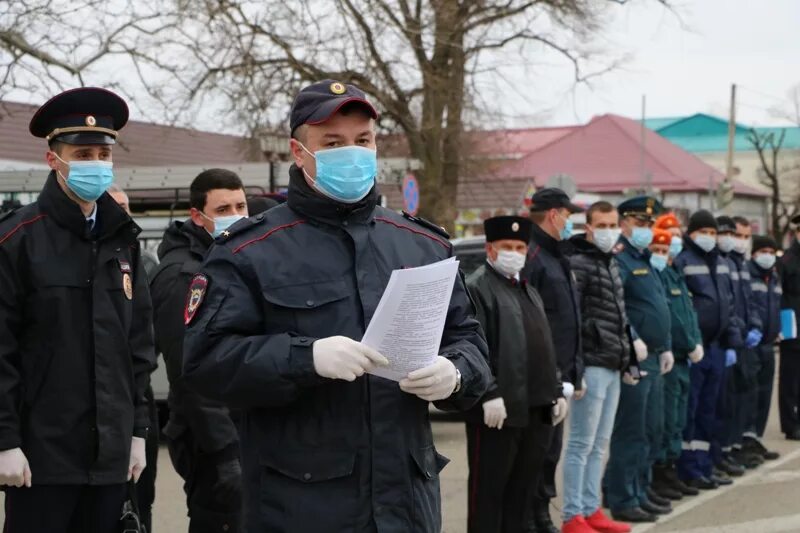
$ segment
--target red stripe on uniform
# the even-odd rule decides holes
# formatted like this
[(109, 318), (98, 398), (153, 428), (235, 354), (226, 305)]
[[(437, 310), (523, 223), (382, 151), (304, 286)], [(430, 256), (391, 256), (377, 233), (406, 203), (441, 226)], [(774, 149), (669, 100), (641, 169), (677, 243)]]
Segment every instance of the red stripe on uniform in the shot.
[(438, 243), (444, 247), (449, 251), (450, 247), (449, 243), (430, 235), (426, 233), (404, 225), (395, 222), (386, 218), (382, 217), (375, 217), (375, 220), (380, 221), (411, 232), (428, 238)]
[(297, 221), (274, 228), (261, 236), (253, 239), (244, 243), (233, 249), (232, 253), (235, 254), (244, 248), (258, 241), (265, 240), (273, 234), (281, 230), (290, 228), (292, 227), (307, 222), (304, 220), (297, 220)]
[(9, 232), (3, 236), (0, 240), (0, 245), (4, 242), (20, 229), (26, 225), (30, 224), (39, 220), (46, 217), (48, 215), (42, 214), (27, 221), (23, 221), (16, 226)]

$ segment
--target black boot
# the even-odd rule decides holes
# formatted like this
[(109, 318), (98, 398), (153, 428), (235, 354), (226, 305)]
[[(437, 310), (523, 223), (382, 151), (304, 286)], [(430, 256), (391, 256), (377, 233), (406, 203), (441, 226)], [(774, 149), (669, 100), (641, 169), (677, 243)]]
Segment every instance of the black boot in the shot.
[(560, 533), (560, 531), (553, 522), (550, 516), (549, 505), (549, 501), (541, 502), (537, 501), (535, 506), (533, 520), (528, 525), (528, 533)]
[(666, 465), (661, 474), (668, 486), (686, 496), (695, 496), (699, 494), (699, 490), (693, 487), (690, 487), (679, 478), (673, 462)]
[(748, 437), (744, 437), (742, 449), (746, 452), (762, 456), (765, 460), (777, 460), (781, 455), (777, 452), (768, 450), (758, 438)]
[(655, 464), (652, 469), (652, 479), (651, 488), (654, 493), (660, 497), (675, 501), (683, 499), (683, 493), (671, 484), (667, 473), (668, 465), (660, 464)]

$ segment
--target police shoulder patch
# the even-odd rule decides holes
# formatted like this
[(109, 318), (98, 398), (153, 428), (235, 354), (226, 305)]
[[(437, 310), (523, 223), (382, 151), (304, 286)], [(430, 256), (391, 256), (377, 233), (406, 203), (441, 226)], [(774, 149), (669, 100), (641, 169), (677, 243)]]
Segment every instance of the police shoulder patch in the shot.
[(204, 299), (208, 285), (208, 278), (202, 274), (196, 274), (193, 278), (190, 284), (184, 313), (184, 319), (185, 325), (189, 325), (200, 307)]
[(612, 249), (612, 253), (614, 254), (617, 254), (624, 250), (624, 244), (620, 242), (621, 243), (617, 243)]
[(414, 216), (404, 211), (402, 213), (403, 217), (410, 221), (415, 223), (449, 240), (450, 236), (448, 232), (443, 228), (423, 218)]

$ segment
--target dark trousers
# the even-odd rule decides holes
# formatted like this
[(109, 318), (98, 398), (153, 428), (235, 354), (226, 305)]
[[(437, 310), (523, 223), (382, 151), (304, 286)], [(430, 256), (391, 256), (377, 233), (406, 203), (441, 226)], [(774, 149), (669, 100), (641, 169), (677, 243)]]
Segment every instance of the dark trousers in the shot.
[(687, 411), (690, 383), (690, 368), (685, 360), (676, 362), (672, 371), (664, 376), (664, 428), (662, 448), (657, 460), (662, 463), (671, 464), (678, 460), (682, 451), (683, 433), (686, 423)]
[[(640, 366), (649, 373), (635, 385), (622, 384), (620, 398), (611, 439), (609, 457), (603, 481), (603, 489), (609, 507), (613, 512), (639, 507), (641, 501), (646, 495), (646, 486), (642, 486), (644, 469), (650, 467), (650, 437), (648, 427), (652, 433), (654, 427), (648, 421), (648, 416), (655, 414), (654, 406), (660, 410), (661, 406), (655, 404), (658, 384), (655, 377), (659, 372), (650, 370), (645, 360)], [(656, 357), (651, 354), (648, 359)]]
[(4, 533), (117, 533), (117, 528), (127, 491), (126, 483), (115, 485), (96, 486), (82, 485), (35, 485), (29, 488), (7, 487), (5, 499), (5, 519)]
[[(744, 350), (738, 366), (739, 372), (736, 376), (736, 381), (741, 431), (742, 437), (757, 438), (763, 437), (769, 414), (774, 381), (775, 363), (774, 347), (770, 345), (764, 345), (748, 350)], [(740, 441), (733, 444), (741, 444)]]
[(218, 466), (232, 459), (226, 454), (205, 454), (200, 452), (193, 440), (191, 433), (187, 430), (179, 437), (168, 442), (170, 457), (177, 473), (183, 478), (190, 520), (189, 533), (215, 533), (221, 531), (235, 533), (240, 532), (243, 501), (241, 476), (234, 490), (220, 490)]
[(534, 514), (539, 515), (549, 514), (549, 504), (551, 499), (557, 496), (557, 491), (555, 478), (557, 468), (561, 455), (563, 443), (564, 422), (554, 427), (552, 433), (548, 448), (542, 467), (542, 472), (538, 482), (538, 485), (532, 496), (531, 504)]
[(483, 424), (468, 423), (466, 427), (469, 466), (468, 497), (468, 533), (521, 533), (527, 530), (528, 504), (539, 482), (542, 470), (542, 465), (550, 443), (553, 430), (550, 420), (550, 407), (531, 409), (529, 426), (523, 428), (505, 427), (500, 430), (489, 428)]
[(160, 432), (156, 403), (153, 396), (152, 388), (148, 387), (145, 395), (147, 399), (151, 422), (150, 430), (146, 443), (146, 457), (147, 465), (136, 485), (139, 514), (142, 524), (146, 526), (148, 533), (153, 533), (152, 524), (152, 508), (155, 498), (155, 490)]
[(781, 352), (779, 368), (779, 404), (781, 431), (788, 435), (800, 429), (800, 414), (798, 410), (800, 406), (800, 340), (781, 343)]
[[(724, 369), (717, 400), (715, 425), (712, 439), (710, 452), (711, 460), (714, 464), (718, 464), (726, 453), (730, 452), (733, 444), (738, 443), (741, 439), (741, 434), (737, 435), (740, 424), (737, 418), (739, 412), (736, 385), (737, 376), (741, 371), (741, 361), (734, 366)], [(743, 350), (737, 350), (737, 357), (743, 357)]]
[(687, 414), (687, 423), (684, 433), (683, 450), (678, 465), (678, 473), (682, 480), (696, 479), (710, 476), (712, 472), (712, 464), (710, 454), (710, 445), (713, 438), (716, 424), (716, 410), (720, 388), (723, 380), (725, 359), (724, 351), (717, 344), (704, 346), (705, 356), (701, 362), (690, 367), (690, 390)]

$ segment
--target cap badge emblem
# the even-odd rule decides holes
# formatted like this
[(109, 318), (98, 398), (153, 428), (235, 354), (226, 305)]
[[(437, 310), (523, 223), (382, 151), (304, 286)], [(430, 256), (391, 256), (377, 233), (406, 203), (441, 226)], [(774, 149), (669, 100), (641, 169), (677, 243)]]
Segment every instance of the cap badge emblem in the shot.
[(96, 120), (94, 116), (90, 115), (88, 115), (85, 120), (85, 124), (88, 126), (92, 127), (96, 126)]
[(343, 83), (337, 82), (335, 82), (330, 85), (330, 90), (333, 94), (340, 95), (345, 93), (346, 92), (346, 88)]
[(512, 231), (514, 232), (518, 232), (520, 227), (518, 222), (514, 222), (511, 227)]

